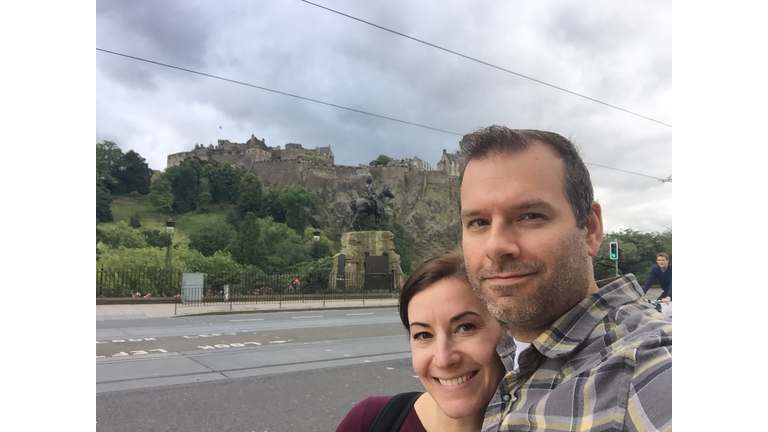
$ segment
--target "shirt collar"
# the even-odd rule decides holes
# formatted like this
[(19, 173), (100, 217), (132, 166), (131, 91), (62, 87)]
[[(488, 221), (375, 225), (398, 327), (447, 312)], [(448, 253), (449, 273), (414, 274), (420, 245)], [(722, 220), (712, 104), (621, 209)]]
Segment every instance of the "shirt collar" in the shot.
[(634, 275), (628, 274), (612, 281), (582, 301), (554, 322), (552, 326), (533, 341), (533, 346), (542, 354), (551, 358), (561, 357), (568, 354), (583, 342), (593, 330), (607, 315), (610, 311), (622, 305), (636, 301), (644, 295)]

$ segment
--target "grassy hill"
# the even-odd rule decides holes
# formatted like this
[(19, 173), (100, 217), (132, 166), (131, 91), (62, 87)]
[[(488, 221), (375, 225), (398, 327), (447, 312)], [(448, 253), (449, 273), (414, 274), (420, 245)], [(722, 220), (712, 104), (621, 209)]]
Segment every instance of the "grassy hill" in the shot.
[[(132, 196), (116, 196), (111, 205), (114, 221), (109, 223), (97, 223), (97, 228), (103, 228), (111, 226), (120, 221), (129, 222), (132, 215), (138, 214), (141, 225), (140, 230), (149, 230), (154, 229), (165, 233), (165, 224), (169, 216), (160, 213), (155, 210), (146, 195)], [(220, 206), (216, 205), (207, 213), (190, 212), (182, 215), (174, 215), (170, 216), (176, 224), (173, 239), (174, 244), (186, 246), (189, 242), (189, 235), (195, 233), (205, 226), (224, 221), (228, 213), (234, 206)]]

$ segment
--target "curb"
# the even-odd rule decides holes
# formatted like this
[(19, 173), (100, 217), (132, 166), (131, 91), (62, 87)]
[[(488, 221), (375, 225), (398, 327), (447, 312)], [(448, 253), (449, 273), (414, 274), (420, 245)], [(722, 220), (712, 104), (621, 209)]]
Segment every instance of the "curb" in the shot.
[(389, 305), (350, 305), (346, 306), (338, 305), (338, 307), (328, 307), (330, 306), (310, 308), (312, 307), (300, 308), (286, 308), (262, 310), (235, 310), (217, 311), (186, 314), (177, 314), (170, 317), (173, 318), (199, 316), (226, 315), (245, 314), (270, 313), (285, 312), (302, 312), (324, 310), (362, 309), (395, 308), (399, 307), (396, 303)]

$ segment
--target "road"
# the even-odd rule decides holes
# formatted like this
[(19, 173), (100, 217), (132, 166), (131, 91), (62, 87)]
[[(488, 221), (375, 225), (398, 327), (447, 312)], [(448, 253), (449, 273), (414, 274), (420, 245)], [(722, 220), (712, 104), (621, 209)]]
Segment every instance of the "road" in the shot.
[(332, 431), (353, 405), (366, 397), (422, 389), (410, 363), (409, 343), (395, 308), (269, 313), (139, 320), (110, 320), (97, 322), (96, 359), (97, 431)]

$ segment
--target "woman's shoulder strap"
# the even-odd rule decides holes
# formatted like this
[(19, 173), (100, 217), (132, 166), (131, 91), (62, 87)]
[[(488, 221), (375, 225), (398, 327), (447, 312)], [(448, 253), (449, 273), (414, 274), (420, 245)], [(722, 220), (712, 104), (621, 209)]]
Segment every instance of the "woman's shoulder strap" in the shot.
[(368, 432), (397, 432), (407, 416), (415, 402), (424, 392), (407, 392), (395, 395), (384, 405), (378, 414)]

